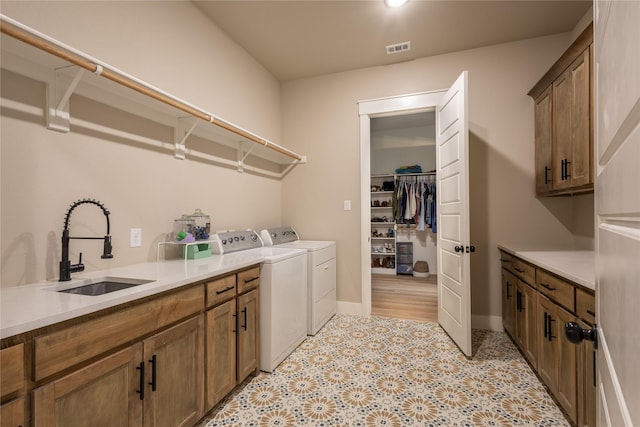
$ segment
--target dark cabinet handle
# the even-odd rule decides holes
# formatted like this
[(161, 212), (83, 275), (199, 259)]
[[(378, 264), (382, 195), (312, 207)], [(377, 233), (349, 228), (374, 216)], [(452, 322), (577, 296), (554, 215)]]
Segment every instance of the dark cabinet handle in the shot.
[(540, 282), (540, 285), (547, 289), (547, 290), (551, 291), (555, 291), (557, 289), (549, 285), (542, 282)]
[(233, 314), (232, 316), (234, 319), (234, 323), (233, 321), (234, 327), (234, 328), (232, 332), (235, 333), (236, 333), (237, 329), (237, 314)]
[(516, 298), (517, 310), (518, 312), (522, 312), (523, 311), (522, 302), (522, 294), (519, 290), (517, 291), (516, 292)]
[(464, 246), (460, 245), (461, 246), (456, 246), (455, 245), (454, 250), (457, 254), (458, 252), (460, 253), (464, 253)]
[(240, 326), (246, 331), (247, 329), (247, 307), (245, 307), (242, 309), (243, 317), (243, 322), (244, 324)]
[(586, 312), (588, 314), (594, 317), (595, 317), (596, 313), (591, 310), (587, 309)]
[(515, 270), (520, 273), (524, 273), (524, 270), (521, 269), (517, 267), (514, 267)]
[(506, 298), (509, 299), (511, 298), (509, 290), (510, 290), (511, 283), (510, 285), (509, 281), (506, 281)]
[(157, 376), (156, 378), (157, 370), (157, 358), (155, 354), (154, 354), (150, 360), (147, 362), (151, 363), (152, 375), (152, 380), (148, 384), (152, 386), (152, 391), (156, 392), (157, 380)]
[(551, 315), (549, 315), (547, 316), (548, 328), (548, 337), (547, 335), (548, 341), (552, 341), (553, 338), (557, 338), (556, 337), (552, 335), (552, 322), (555, 322), (555, 320), (553, 320)]
[(140, 389), (135, 391), (140, 395), (140, 400), (144, 400), (145, 380), (145, 364), (144, 362), (140, 362), (139, 366), (135, 369), (140, 371), (139, 388)]
[(245, 279), (244, 282), (245, 284), (248, 283), (255, 281), (259, 279), (259, 275), (258, 277), (251, 278), (249, 279)]
[(500, 261), (503, 262), (509, 262), (512, 260), (506, 259), (502, 259), (501, 257)]
[(228, 292), (230, 290), (234, 289), (234, 286), (230, 286), (222, 290), (216, 291), (216, 294), (219, 295), (223, 293)]
[(568, 180), (571, 176), (571, 174), (569, 174), (569, 168), (568, 170), (569, 165), (573, 162), (568, 161), (568, 159), (565, 159), (565, 180)]
[(548, 184), (549, 182), (548, 175), (548, 171), (549, 173), (550, 169), (548, 166), (545, 166), (544, 169), (544, 184)]
[(544, 331), (544, 338), (547, 338), (548, 336), (548, 326), (547, 319), (548, 315), (545, 311), (544, 314), (544, 319), (543, 323)]

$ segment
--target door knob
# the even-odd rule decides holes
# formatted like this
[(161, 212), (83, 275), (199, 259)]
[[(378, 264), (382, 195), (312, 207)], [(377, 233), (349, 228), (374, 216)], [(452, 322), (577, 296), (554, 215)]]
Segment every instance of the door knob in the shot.
[(465, 253), (464, 252), (464, 246), (460, 245), (461, 246), (455, 246), (454, 248), (455, 252)]
[(474, 253), (476, 249), (475, 246), (471, 245), (472, 246), (467, 246), (466, 248), (466, 252), (469, 253)]
[(597, 349), (597, 325), (595, 325), (590, 329), (584, 329), (580, 327), (580, 325), (575, 322), (569, 322), (565, 324), (565, 335), (568, 340), (574, 344), (578, 344), (585, 339), (593, 342), (596, 349)]

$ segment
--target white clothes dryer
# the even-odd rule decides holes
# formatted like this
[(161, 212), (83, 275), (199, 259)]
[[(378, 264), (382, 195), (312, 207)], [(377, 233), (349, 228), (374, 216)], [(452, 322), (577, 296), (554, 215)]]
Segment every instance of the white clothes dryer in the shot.
[(306, 339), (307, 297), (307, 262), (306, 251), (302, 249), (288, 248), (263, 247), (263, 243), (254, 230), (217, 233), (212, 251), (222, 255), (240, 251), (247, 255), (256, 255), (265, 259), (260, 268), (259, 300), (260, 360), (260, 371), (271, 372)]
[(337, 278), (336, 265), (336, 241), (323, 241), (301, 240), (295, 230), (291, 227), (282, 227), (261, 230), (261, 236), (265, 246), (273, 246), (278, 248), (305, 249), (307, 253), (307, 335), (314, 335), (336, 314), (336, 282)]

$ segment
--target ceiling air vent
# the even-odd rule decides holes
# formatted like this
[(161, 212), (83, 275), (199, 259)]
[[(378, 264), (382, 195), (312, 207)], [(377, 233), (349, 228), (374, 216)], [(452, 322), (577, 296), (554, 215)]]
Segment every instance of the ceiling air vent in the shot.
[(404, 42), (386, 46), (386, 51), (388, 55), (403, 52), (408, 51), (411, 49), (411, 45), (410, 41), (406, 41), (408, 42)]

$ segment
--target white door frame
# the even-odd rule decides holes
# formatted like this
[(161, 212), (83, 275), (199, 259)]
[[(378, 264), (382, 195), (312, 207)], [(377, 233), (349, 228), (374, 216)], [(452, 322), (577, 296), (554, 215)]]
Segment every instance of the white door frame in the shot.
[(360, 314), (368, 317), (371, 313), (371, 281), (370, 240), (371, 227), (370, 220), (371, 216), (370, 209), (370, 145), (371, 141), (370, 134), (370, 122), (372, 118), (415, 113), (434, 110), (447, 90), (434, 91), (403, 95), (385, 98), (359, 101), (360, 131), (360, 165), (361, 187), (361, 300)]

